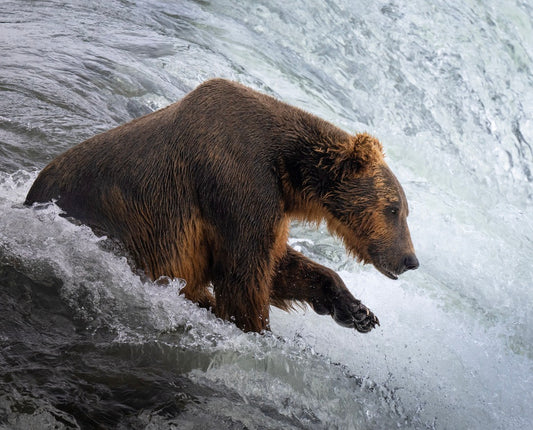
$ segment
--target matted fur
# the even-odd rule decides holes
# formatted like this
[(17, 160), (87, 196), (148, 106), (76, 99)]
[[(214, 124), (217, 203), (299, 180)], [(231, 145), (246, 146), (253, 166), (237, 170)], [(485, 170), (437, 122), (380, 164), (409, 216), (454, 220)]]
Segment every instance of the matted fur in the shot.
[(389, 176), (380, 142), (366, 133), (352, 135), (315, 116), (236, 83), (217, 79), (205, 82), (177, 103), (91, 138), (60, 155), (41, 171), (28, 194), (26, 204), (54, 200), (67, 214), (123, 242), (138, 267), (154, 280), (164, 276), (184, 278), (188, 283), (181, 292), (202, 306), (211, 308), (219, 317), (233, 321), (244, 330), (259, 331), (269, 328), (269, 304), (289, 309), (293, 300), (308, 303), (318, 312), (329, 314), (340, 324), (367, 332), (378, 320), (353, 296), (334, 272), (306, 258), (286, 245), (290, 220), (295, 218), (317, 223), (326, 220), (329, 230), (342, 237), (349, 251), (364, 261), (373, 263), (388, 276), (405, 270), (401, 264), (405, 255), (413, 253), (403, 209), (401, 222), (394, 222), (382, 212), (396, 199), (406, 208), (405, 198), (398, 183)]

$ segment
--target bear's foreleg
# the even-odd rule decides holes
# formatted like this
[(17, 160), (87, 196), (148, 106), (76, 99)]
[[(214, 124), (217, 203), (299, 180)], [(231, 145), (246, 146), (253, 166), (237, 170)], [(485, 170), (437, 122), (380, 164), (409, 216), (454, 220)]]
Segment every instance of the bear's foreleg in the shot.
[(198, 285), (191, 282), (187, 282), (186, 286), (180, 290), (180, 294), (184, 295), (187, 299), (192, 301), (196, 303), (201, 307), (210, 310), (215, 310), (215, 298), (208, 289), (207, 284), (201, 285), (203, 284)]
[(339, 324), (345, 327), (352, 328), (364, 333), (379, 325), (379, 320), (371, 311), (351, 294), (338, 274), (326, 267), (314, 262), (287, 245), (287, 252), (278, 264), (271, 288), (271, 304), (285, 310), (290, 310), (293, 301), (307, 302), (319, 315), (329, 314)]
[(213, 280), (215, 296), (215, 303), (214, 312), (218, 317), (235, 323), (238, 327), (244, 331), (260, 332), (265, 330), (269, 330), (269, 308), (270, 304), (269, 295), (269, 285), (268, 280), (256, 273), (248, 273), (244, 270), (235, 270)]

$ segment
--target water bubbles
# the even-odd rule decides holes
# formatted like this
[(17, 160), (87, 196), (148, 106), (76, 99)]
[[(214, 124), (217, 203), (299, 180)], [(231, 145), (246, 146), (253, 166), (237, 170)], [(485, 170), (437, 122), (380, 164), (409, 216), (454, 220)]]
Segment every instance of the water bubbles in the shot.
[[(348, 287), (379, 316), (383, 326), (363, 337), (308, 309), (289, 314), (272, 310), (272, 334), (248, 335), (181, 297), (182, 280), (151, 283), (133, 271), (125, 256), (84, 227), (68, 222), (54, 204), (28, 209), (21, 204), (36, 172), (0, 173), (0, 264), (5, 307), (13, 318), (3, 318), (3, 326), (27, 328), (28, 351), (17, 364), (31, 361), (47, 384), (20, 383), (36, 392), (34, 397), (0, 394), (0, 400), (20, 412), (9, 415), (9, 425), (69, 423), (72, 418), (45, 400), (67, 386), (78, 408), (97, 398), (115, 412), (125, 405), (140, 412), (123, 420), (105, 415), (126, 427), (208, 426), (215, 422), (267, 427), (412, 428), (472, 427), (527, 428), (532, 415), (530, 382), (533, 336), (531, 327), (533, 231), (532, 151), (531, 10), (522, 2), (467, 2), (437, 6), (427, 2), (335, 2), (319, 3), (275, 1), (252, 3), (223, 0), (215, 2), (147, 2), (62, 6), (43, 4), (6, 13), (5, 79), (11, 85), (4, 92), (0, 157), (5, 170), (41, 168), (45, 161), (85, 137), (178, 99), (200, 82), (215, 75), (235, 79), (311, 111), (352, 131), (370, 131), (381, 138), (411, 205), (410, 225), (422, 268), (395, 282), (383, 278), (370, 266), (363, 267), (346, 257), (341, 242), (330, 237), (324, 227), (293, 226), (291, 244), (315, 260), (339, 270)], [(16, 338), (19, 349), (24, 345), (16, 330), (1, 334), (0, 343)], [(82, 409), (78, 416), (102, 417), (101, 412)], [(10, 378), (22, 378), (30, 372), (12, 371)]]

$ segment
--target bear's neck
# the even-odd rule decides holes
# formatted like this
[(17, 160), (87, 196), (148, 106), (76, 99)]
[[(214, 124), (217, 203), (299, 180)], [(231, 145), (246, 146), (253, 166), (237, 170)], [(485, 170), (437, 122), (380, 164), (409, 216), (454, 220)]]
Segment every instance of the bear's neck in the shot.
[(318, 224), (329, 217), (322, 198), (325, 191), (322, 185), (327, 179), (327, 174), (320, 166), (320, 161), (324, 153), (324, 149), (331, 144), (349, 140), (352, 136), (334, 125), (306, 112), (298, 110), (293, 110), (290, 115), (284, 116), (283, 135), (281, 141), (279, 167), (285, 211), (288, 216), (304, 221)]

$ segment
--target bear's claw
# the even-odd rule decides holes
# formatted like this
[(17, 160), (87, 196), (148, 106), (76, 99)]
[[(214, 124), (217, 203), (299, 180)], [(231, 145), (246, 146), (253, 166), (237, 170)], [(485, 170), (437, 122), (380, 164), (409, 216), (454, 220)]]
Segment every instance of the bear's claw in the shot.
[(350, 301), (338, 301), (334, 303), (332, 317), (339, 325), (350, 328), (354, 328), (361, 333), (366, 333), (373, 329), (376, 325), (380, 325), (379, 320), (370, 310), (357, 299), (353, 299)]

